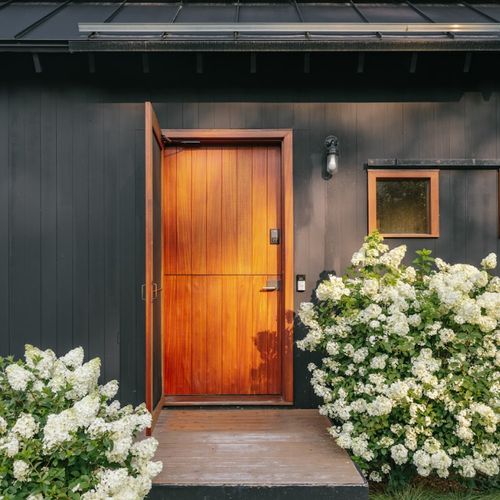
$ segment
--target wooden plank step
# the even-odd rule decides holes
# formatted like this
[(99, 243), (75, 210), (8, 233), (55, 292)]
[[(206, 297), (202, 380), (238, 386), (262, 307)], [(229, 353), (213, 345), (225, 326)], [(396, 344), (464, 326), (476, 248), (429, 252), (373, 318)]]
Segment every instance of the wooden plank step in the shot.
[(162, 411), (153, 434), (160, 442), (156, 458), (163, 460), (165, 468), (155, 480), (153, 490), (148, 498), (152, 500), (222, 500), (226, 499), (235, 500), (313, 500), (333, 499), (344, 500), (368, 500), (368, 487), (366, 481), (358, 471), (346, 452), (337, 446), (326, 431), (329, 421), (315, 410), (294, 409), (214, 408), (192, 409), (171, 408)]

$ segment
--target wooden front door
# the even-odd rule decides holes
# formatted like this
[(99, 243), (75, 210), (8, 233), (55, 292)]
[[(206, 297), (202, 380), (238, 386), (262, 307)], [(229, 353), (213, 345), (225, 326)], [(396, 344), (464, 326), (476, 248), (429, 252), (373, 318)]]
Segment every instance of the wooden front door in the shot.
[(282, 291), (278, 287), (282, 277), (281, 238), (278, 244), (271, 244), (270, 229), (281, 229), (281, 149), (279, 145), (202, 145), (167, 147), (164, 154), (164, 386), (166, 395), (277, 395), (282, 393), (281, 339), (280, 316)]

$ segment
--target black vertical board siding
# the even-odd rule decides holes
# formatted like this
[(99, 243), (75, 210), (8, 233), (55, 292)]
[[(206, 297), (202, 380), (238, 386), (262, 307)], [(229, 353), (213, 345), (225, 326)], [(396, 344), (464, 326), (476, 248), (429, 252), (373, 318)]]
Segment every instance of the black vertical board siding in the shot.
[(145, 303), (141, 297), (141, 286), (145, 281), (145, 160), (145, 154), (144, 107), (142, 107), (142, 128), (138, 128), (135, 132), (135, 138), (134, 142), (135, 150), (134, 154), (135, 164), (135, 281), (134, 291), (136, 316), (134, 338), (130, 345), (135, 351), (135, 355), (136, 359), (135, 364), (136, 385), (134, 389), (134, 401), (136, 405), (144, 400), (145, 388), (145, 337), (143, 333), (145, 330)]
[(497, 181), (497, 176), (495, 171), (478, 172), (469, 171), (467, 174), (467, 211), (465, 225), (468, 242), (469, 240), (468, 254), (468, 258), (471, 263), (475, 265), (479, 265), (480, 260), (489, 253), (496, 251), (497, 241), (497, 236), (494, 229), (498, 222)]
[[(347, 111), (348, 107), (335, 103), (327, 103), (325, 106), (325, 137), (332, 134), (337, 136), (342, 146), (342, 157), (341, 162), (342, 166), (331, 180), (324, 182), (326, 187), (327, 209), (327, 213), (325, 223), (325, 269), (338, 274), (341, 268), (340, 240), (342, 242), (344, 229), (342, 209), (347, 205), (342, 201), (342, 196), (349, 195), (349, 190), (346, 185), (347, 174), (352, 170), (351, 167), (355, 164), (352, 160), (352, 153), (354, 149), (348, 142), (348, 138), (354, 137), (353, 134), (346, 134), (346, 125), (343, 119), (342, 109)], [(326, 153), (322, 150), (321, 159), (324, 170), (326, 159)], [(336, 204), (336, 210), (331, 210), (330, 205)], [(322, 171), (322, 177), (326, 173)]]
[(456, 224), (455, 209), (453, 201), (455, 196), (453, 191), (454, 185), (455, 172), (450, 170), (445, 170), (440, 172), (439, 181), (440, 203), (440, 236), (438, 240), (436, 254), (446, 261), (452, 261), (451, 248), (453, 244), (454, 235), (459, 229)]
[(367, 175), (364, 169), (364, 164), (368, 155), (370, 155), (373, 149), (377, 148), (377, 136), (374, 132), (378, 127), (376, 117), (372, 115), (373, 111), (370, 108), (370, 103), (355, 103), (355, 122), (356, 154), (356, 160), (354, 166), (355, 187), (351, 192), (351, 197), (346, 201), (347, 205), (346, 210), (346, 221), (351, 220), (351, 227), (347, 226), (346, 239), (349, 243), (344, 250), (347, 254), (344, 266), (348, 265), (353, 252), (358, 249), (363, 238), (367, 231)]
[[(495, 131), (496, 141), (496, 150), (498, 155), (500, 152), (500, 100), (497, 92), (495, 93), (496, 99), (496, 127)], [(497, 256), (500, 252), (500, 221), (497, 230)], [(497, 199), (500, 199), (499, 183), (500, 177), (500, 169), (497, 172)], [(499, 220), (500, 218), (500, 200), (498, 209), (499, 215)]]
[(262, 115), (261, 111), (262, 103), (258, 102), (245, 102), (241, 104), (244, 118), (244, 127), (252, 129), (253, 128), (263, 128), (262, 119)]
[[(427, 102), (422, 103), (408, 103), (403, 105), (403, 157), (420, 159), (421, 158), (434, 158), (436, 154), (436, 145), (441, 137), (441, 131), (436, 131), (436, 124), (434, 120), (434, 112), (433, 103)], [(404, 244), (407, 246), (407, 255), (406, 262), (408, 263), (412, 261), (415, 255), (415, 251), (422, 248), (427, 248), (435, 253), (435, 239), (425, 238), (402, 238), (390, 240), (393, 246)]]
[(213, 127), (216, 128), (230, 128), (231, 122), (230, 103), (217, 103), (217, 110), (214, 114)]
[[(353, 222), (353, 227), (346, 233), (346, 240), (349, 241), (349, 247), (354, 250), (358, 249), (363, 237), (368, 232), (367, 217), (367, 172), (362, 168), (368, 157), (374, 157), (375, 152), (381, 150), (378, 118), (374, 107), (374, 103), (366, 103), (364, 104), (356, 103), (356, 127), (355, 131), (356, 141), (356, 162), (354, 168), (356, 183), (356, 187), (352, 195), (352, 201), (348, 202), (347, 209), (351, 214)], [(347, 258), (352, 256), (352, 252)], [(349, 214), (345, 215), (349, 218)]]
[[(277, 103), (264, 103), (262, 111), (262, 117), (264, 128), (274, 129), (279, 128), (279, 117), (278, 112), (279, 108)], [(231, 117), (234, 113), (230, 111)]]
[[(97, 76), (86, 81), (43, 81), (0, 85), (0, 354), (21, 354), (26, 341), (62, 351), (83, 344), (89, 357), (100, 356), (103, 362), (103, 379), (120, 378), (122, 401), (138, 403), (144, 400), (144, 304), (139, 296), (144, 277), (144, 103), (149, 97), (155, 104), (162, 128), (290, 128), (294, 130), (295, 272), (307, 274), (308, 292), (296, 294), (295, 305), (310, 299), (322, 271), (343, 272), (367, 231), (367, 191), (366, 160), (377, 157), (432, 158), (497, 158), (499, 109), (497, 92), (473, 92), (458, 82), (457, 89), (426, 92), (375, 89), (367, 79), (362, 90), (326, 88), (320, 91), (306, 85), (277, 88), (263, 81), (256, 87), (238, 87), (229, 82), (217, 87), (202, 85), (203, 75), (192, 86), (176, 87), (144, 77), (144, 84), (103, 81)], [(437, 239), (388, 239), (389, 245), (407, 244), (411, 253), (424, 245), (451, 262), (465, 261), (477, 264), (485, 254), (498, 249), (498, 171), (456, 170), (441, 171), (441, 236)], [(295, 351), (295, 397), (297, 406), (308, 407), (318, 403), (310, 388), (306, 365), (319, 356)], [(340, 138), (340, 170), (330, 181), (321, 177), (324, 166), (324, 138), (331, 133)], [(296, 339), (306, 332), (297, 324)]]
[(11, 174), (11, 216), (12, 230), (10, 234), (11, 255), (10, 268), (11, 285), (10, 290), (11, 331), (15, 334), (11, 337), (11, 350), (19, 356), (24, 350), (24, 344), (30, 342), (40, 344), (40, 265), (40, 144), (39, 140), (40, 120), (40, 89), (24, 86), (20, 86), (12, 92), (11, 96), (16, 106), (10, 106), (11, 131), (13, 139), (10, 153)]
[(188, 102), (184, 102), (186, 103), (182, 103), (182, 128), (198, 128), (198, 103)]
[(119, 294), (120, 271), (119, 224), (119, 207), (118, 203), (119, 195), (117, 187), (123, 146), (121, 142), (120, 127), (121, 114), (119, 105), (114, 103), (105, 103), (104, 108), (104, 162), (105, 166), (104, 177), (104, 221), (105, 243), (105, 267), (104, 271), (105, 279), (104, 287), (105, 291), (105, 347), (102, 373), (105, 380), (118, 379), (120, 371), (120, 358), (119, 354), (120, 328)]
[[(325, 269), (333, 271), (339, 276), (347, 265), (353, 252), (359, 247), (359, 241), (353, 241), (352, 235), (355, 227), (358, 223), (353, 214), (357, 189), (356, 181), (358, 170), (361, 170), (361, 190), (364, 191), (364, 187), (366, 174), (357, 161), (356, 116), (356, 104), (327, 103), (326, 116), (327, 135), (333, 134), (338, 136), (341, 153), (338, 172), (329, 180), (322, 181), (327, 185), (327, 204), (325, 242)], [(326, 159), (323, 151), (322, 159), (324, 163)]]
[(89, 255), (89, 283), (88, 287), (89, 297), (89, 345), (88, 356), (92, 358), (103, 355), (105, 350), (105, 292), (105, 243), (106, 239), (104, 209), (105, 197), (105, 184), (104, 179), (106, 166), (104, 156), (104, 112), (102, 103), (94, 97), (89, 109), (89, 142), (88, 146), (89, 170), (89, 239), (88, 243)]
[(121, 117), (128, 117), (120, 120), (119, 136), (122, 147), (118, 180), (119, 206), (119, 231), (120, 267), (120, 400), (134, 401), (136, 377), (134, 368), (137, 360), (137, 351), (131, 347), (135, 344), (136, 328), (136, 302), (137, 290), (136, 286), (135, 263), (136, 252), (135, 245), (135, 222), (136, 204), (135, 196), (136, 184), (135, 173), (136, 169), (135, 154), (135, 129), (144, 118), (143, 106), (128, 104), (121, 104)]
[(9, 247), (10, 237), (9, 218), (10, 214), (9, 207), (10, 200), (9, 191), (10, 184), (9, 175), (9, 91), (5, 85), (0, 88), (0, 355), (10, 352), (9, 323), (9, 287), (10, 283), (9, 276)]
[[(167, 105), (163, 107), (164, 111), (166, 114), (166, 119), (165, 124), (166, 122), (168, 128), (182, 128), (182, 116), (183, 110), (182, 103), (178, 102), (172, 102), (167, 104)], [(160, 120), (162, 118), (158, 117)], [(163, 120), (160, 122), (163, 123)]]
[(231, 115), (230, 116), (230, 128), (245, 128), (245, 118), (242, 103), (237, 103), (232, 103), (230, 110)]
[(56, 293), (57, 299), (57, 342), (56, 349), (59, 354), (63, 354), (74, 346), (72, 333), (73, 323), (73, 242), (74, 209), (73, 186), (74, 188), (72, 163), (73, 155), (73, 127), (75, 123), (73, 117), (74, 109), (71, 89), (59, 89), (57, 105), (57, 236), (57, 289)]
[[(323, 267), (323, 262), (313, 262), (310, 256), (315, 246), (324, 246), (323, 234), (312, 234), (311, 229), (314, 212), (314, 200), (315, 194), (312, 190), (312, 178), (315, 173), (311, 168), (310, 155), (309, 106), (304, 103), (289, 104), (293, 111), (289, 115), (293, 120), (287, 128), (293, 128), (293, 152), (294, 174), (293, 178), (294, 194), (294, 259), (295, 273), (305, 274), (307, 278), (306, 285), (306, 291), (295, 295), (295, 307), (297, 311), (301, 301), (311, 301), (317, 278)], [(310, 377), (307, 366), (310, 361), (319, 363), (320, 357), (315, 354), (305, 353), (295, 347), (294, 361), (294, 393), (295, 401), (298, 406), (316, 406), (319, 401), (314, 395), (308, 385)], [(300, 323), (296, 321), (295, 339), (301, 339), (307, 333)]]
[[(441, 231), (446, 231), (450, 236), (451, 244), (444, 248), (444, 244), (440, 242), (441, 244), (440, 249), (451, 262), (464, 262), (467, 258), (467, 248), (468, 242), (464, 226), (466, 218), (467, 195), (467, 176), (466, 172), (450, 172), (452, 197), (448, 200), (440, 195), (440, 206), (449, 205), (449, 210), (445, 209), (441, 217), (440, 223)], [(465, 123), (465, 106), (463, 97), (460, 101), (447, 104), (445, 112), (448, 117), (449, 131), (450, 158), (461, 158), (466, 157), (466, 146)], [(445, 217), (447, 212), (451, 212), (450, 217), (453, 217), (453, 232), (451, 232), (451, 228), (447, 226)]]
[(57, 297), (57, 91), (51, 88), (44, 87), (42, 91), (41, 100), (41, 122), (40, 133), (41, 155), (41, 182), (40, 186), (41, 194), (40, 204), (41, 232), (41, 258), (40, 263), (41, 285), (40, 291), (41, 297), (41, 348), (55, 348), (57, 344), (57, 310), (58, 306)]
[(496, 142), (497, 128), (496, 120), (497, 98), (496, 93), (486, 98), (479, 91), (465, 95), (465, 113), (467, 125), (466, 132), (466, 142), (469, 146), (469, 153), (471, 157), (482, 158), (495, 158), (497, 154), (497, 146)]
[[(308, 148), (305, 167), (311, 172), (311, 179), (309, 188), (311, 192), (312, 208), (311, 220), (309, 226), (310, 235), (309, 240), (313, 243), (310, 248), (309, 253), (309, 260), (319, 266), (320, 271), (325, 269), (325, 248), (324, 244), (325, 238), (326, 196), (326, 190), (327, 186), (322, 177), (322, 172), (324, 163), (323, 154), (320, 147), (318, 152), (314, 146), (312, 151)], [(322, 104), (312, 103), (309, 106), (309, 141), (310, 145), (320, 145), (324, 142), (325, 136), (325, 109)]]
[(73, 131), (73, 149), (72, 153), (74, 206), (73, 247), (73, 315), (73, 345), (78, 345), (83, 347), (87, 354), (89, 350), (89, 159), (88, 155), (89, 139), (90, 108), (88, 100), (88, 92), (84, 90), (77, 100), (75, 97), (74, 114), (78, 119), (74, 120)]
[(19, 286), (15, 285), (24, 264), (24, 249), (22, 245), (22, 237), (21, 230), (24, 219), (24, 167), (25, 160), (24, 149), (24, 117), (26, 113), (22, 107), (23, 102), (21, 89), (12, 86), (9, 97), (9, 167), (10, 172), (9, 223), (9, 315), (10, 353), (17, 355), (22, 354), (22, 344), (21, 333), (23, 326), (23, 315), (19, 316), (18, 310), (22, 307), (23, 299), (19, 293)]
[[(446, 204), (450, 205), (454, 220), (454, 226), (456, 229), (452, 236), (453, 244), (453, 254), (450, 253), (449, 258), (451, 262), (468, 262), (467, 257), (467, 251), (469, 243), (465, 226), (467, 218), (467, 211), (468, 199), (467, 194), (468, 190), (467, 181), (467, 172), (463, 171), (457, 172), (455, 171), (451, 173), (452, 177), (452, 187), (453, 197), (449, 200), (441, 198), (441, 206)], [(445, 230), (449, 231), (446, 225), (446, 220), (442, 220), (441, 225)]]
[(433, 103), (434, 111), (434, 115), (435, 131), (438, 139), (434, 149), (436, 157), (445, 158), (451, 158), (450, 121), (449, 111), (450, 107), (449, 103)]
[[(199, 127), (203, 129), (215, 128), (215, 123), (214, 104), (210, 102), (201, 102), (199, 105)], [(179, 123), (178, 115), (177, 111), (172, 104), (169, 107), (169, 111), (168, 120), (172, 123)], [(175, 104), (178, 105), (178, 103)]]
[(293, 128), (293, 124), (294, 110), (292, 103), (286, 102), (278, 102), (278, 116), (277, 114), (278, 121), (278, 128)]
[(27, 278), (27, 282), (21, 283), (24, 288), (24, 299), (29, 306), (29, 312), (26, 322), (26, 329), (23, 333), (23, 343), (30, 343), (34, 337), (36, 344), (40, 345), (41, 341), (40, 329), (41, 323), (40, 307), (41, 303), (40, 289), (41, 283), (40, 269), (41, 247), (41, 234), (40, 217), (41, 199), (40, 195), (41, 171), (41, 147), (40, 140), (41, 118), (41, 90), (39, 86), (31, 83), (27, 89), (26, 104), (30, 112), (25, 123), (26, 172), (27, 188), (25, 192), (25, 200), (26, 214), (24, 233), (23, 237), (26, 245), (26, 259), (23, 273)]
[[(470, 171), (467, 178), (468, 196), (466, 230), (469, 243), (469, 258), (478, 264), (480, 259), (488, 253), (496, 250), (498, 236), (493, 229), (498, 218), (497, 185), (497, 177), (494, 171), (482, 172), (476, 172)], [(494, 94), (486, 98), (480, 93), (472, 93), (465, 96), (466, 133), (468, 152), (471, 157), (486, 158), (495, 158), (497, 154), (496, 141), (496, 118), (497, 96)], [(494, 133), (486, 133), (490, 130)]]
[(0, 355), (10, 352), (9, 323), (9, 246), (10, 238), (9, 221), (10, 213), (9, 208), (10, 198), (9, 187), (10, 189), (9, 160), (9, 88), (5, 85), (0, 88)]

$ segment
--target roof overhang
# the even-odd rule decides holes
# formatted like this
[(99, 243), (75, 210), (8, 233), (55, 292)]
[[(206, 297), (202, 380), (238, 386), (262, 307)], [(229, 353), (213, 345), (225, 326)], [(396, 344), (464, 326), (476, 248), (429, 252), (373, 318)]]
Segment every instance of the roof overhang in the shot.
[(390, 50), (407, 51), (423, 50), (448, 51), (461, 51), (500, 50), (500, 24), (490, 23), (307, 23), (282, 23), (78, 23), (80, 33), (88, 36), (86, 40), (70, 41), (70, 50), (75, 51), (290, 51), (386, 51)]
[(387, 51), (500, 51), (500, 3), (489, 4), (462, 2), (393, 2), (383, 1), (378, 3), (326, 1), (294, 2), (242, 0), (222, 2), (207, 0), (202, 6), (199, 1), (165, 0), (143, 1), (123, 0), (111, 0), (99, 3), (88, 0), (7, 0), (0, 4), (0, 52), (91, 52), (95, 51), (130, 52), (221, 52), (240, 52)]

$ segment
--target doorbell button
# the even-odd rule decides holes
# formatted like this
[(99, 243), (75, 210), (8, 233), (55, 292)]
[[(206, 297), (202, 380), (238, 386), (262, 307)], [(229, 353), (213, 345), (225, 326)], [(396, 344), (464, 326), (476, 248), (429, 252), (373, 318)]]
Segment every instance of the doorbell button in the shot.
[(300, 274), (296, 276), (296, 288), (297, 292), (305, 292), (306, 290), (306, 276)]

